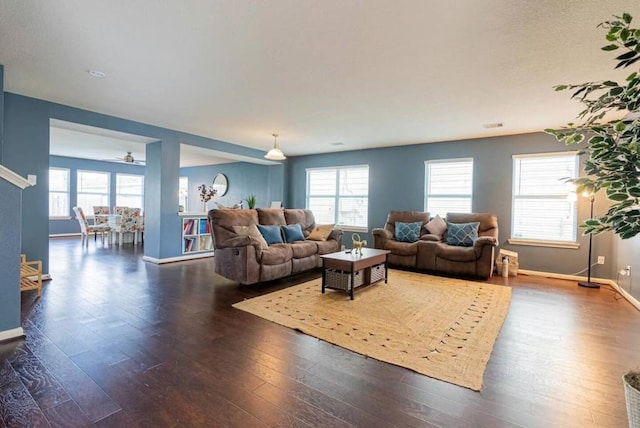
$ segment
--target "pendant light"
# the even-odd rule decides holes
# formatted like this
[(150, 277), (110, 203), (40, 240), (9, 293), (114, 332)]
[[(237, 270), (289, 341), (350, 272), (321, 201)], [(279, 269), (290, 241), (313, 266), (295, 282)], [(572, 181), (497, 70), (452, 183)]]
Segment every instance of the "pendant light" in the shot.
[(275, 133), (271, 135), (274, 137), (274, 147), (270, 150), (268, 152), (264, 157), (267, 159), (274, 160), (284, 160), (287, 158), (286, 157), (280, 149), (278, 145), (277, 140), (278, 134)]

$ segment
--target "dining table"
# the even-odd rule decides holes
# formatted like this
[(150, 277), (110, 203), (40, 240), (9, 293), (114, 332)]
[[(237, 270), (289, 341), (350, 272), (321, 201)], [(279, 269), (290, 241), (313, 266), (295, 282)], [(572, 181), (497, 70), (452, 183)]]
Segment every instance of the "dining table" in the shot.
[(94, 218), (100, 218), (108, 220), (101, 223), (106, 223), (111, 229), (109, 233), (109, 237), (108, 240), (109, 244), (113, 244), (113, 238), (117, 231), (117, 230), (121, 223), (122, 219), (122, 215), (118, 214), (94, 214)]

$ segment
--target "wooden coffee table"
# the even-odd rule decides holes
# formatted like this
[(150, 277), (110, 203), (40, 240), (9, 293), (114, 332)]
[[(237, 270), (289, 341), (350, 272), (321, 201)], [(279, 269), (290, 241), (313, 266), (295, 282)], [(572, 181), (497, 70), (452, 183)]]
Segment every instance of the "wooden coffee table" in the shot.
[(323, 261), (322, 288), (322, 293), (324, 293), (326, 288), (342, 290), (349, 293), (352, 301), (354, 298), (354, 288), (363, 285), (373, 284), (382, 280), (387, 284), (388, 274), (388, 267), (387, 258), (390, 251), (366, 248), (362, 248), (362, 255), (353, 252), (349, 253), (343, 251), (329, 254), (321, 255)]

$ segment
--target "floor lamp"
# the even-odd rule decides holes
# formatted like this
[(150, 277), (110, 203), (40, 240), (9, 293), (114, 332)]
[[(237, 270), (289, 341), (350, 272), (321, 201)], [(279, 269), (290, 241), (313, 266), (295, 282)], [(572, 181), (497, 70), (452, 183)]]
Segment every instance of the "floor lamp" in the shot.
[[(588, 264), (588, 276), (586, 282), (582, 281), (577, 283), (580, 286), (590, 288), (600, 288), (600, 284), (595, 283), (591, 281), (591, 269), (592, 265), (591, 261), (592, 257), (592, 240), (593, 234), (589, 234)], [(589, 197), (590, 207), (590, 218), (593, 218), (594, 200), (595, 196), (592, 192), (587, 194), (583, 194), (583, 196)]]

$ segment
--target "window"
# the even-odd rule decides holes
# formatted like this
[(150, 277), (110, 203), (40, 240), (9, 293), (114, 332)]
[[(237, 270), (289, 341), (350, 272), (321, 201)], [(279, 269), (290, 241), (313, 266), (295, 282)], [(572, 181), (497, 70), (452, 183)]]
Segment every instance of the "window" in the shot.
[(179, 200), (178, 204), (182, 206), (182, 208), (183, 206), (185, 211), (188, 210), (188, 177), (180, 177), (179, 180)]
[(108, 172), (87, 171), (78, 170), (77, 175), (78, 179), (77, 186), (77, 204), (84, 212), (88, 216), (93, 215), (93, 206), (110, 206), (110, 185), (109, 187), (110, 175)]
[(333, 168), (319, 168), (307, 169), (307, 208), (313, 211), (317, 224), (336, 224), (345, 229), (356, 230), (366, 230), (368, 226), (368, 165)]
[(516, 155), (513, 158), (512, 239), (549, 242), (576, 242), (577, 218), (575, 193), (565, 180), (569, 178), (576, 178), (578, 169), (578, 155), (574, 152), (568, 153), (557, 153), (526, 155)]
[(144, 176), (138, 175), (122, 174), (118, 173), (116, 176), (116, 206), (119, 206), (144, 209)]
[(69, 183), (70, 179), (70, 173), (69, 169), (59, 168), (49, 168), (49, 217), (70, 217), (69, 195), (70, 193)]
[(448, 212), (470, 213), (472, 209), (473, 165), (473, 159), (469, 158), (456, 159), (429, 161), (425, 161), (425, 211), (430, 213), (433, 217), (437, 214), (444, 218)]

